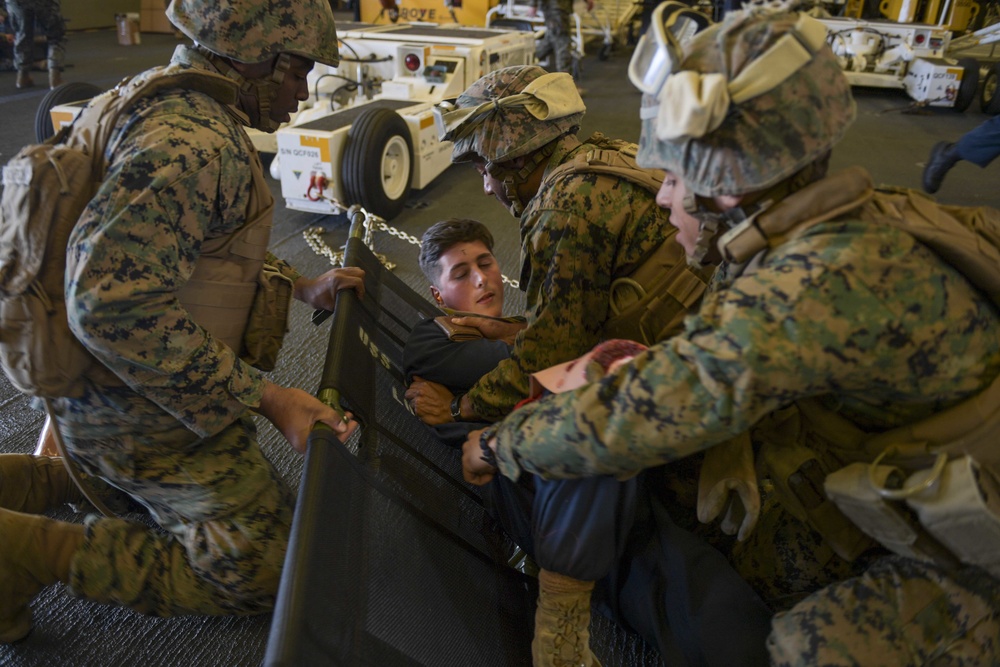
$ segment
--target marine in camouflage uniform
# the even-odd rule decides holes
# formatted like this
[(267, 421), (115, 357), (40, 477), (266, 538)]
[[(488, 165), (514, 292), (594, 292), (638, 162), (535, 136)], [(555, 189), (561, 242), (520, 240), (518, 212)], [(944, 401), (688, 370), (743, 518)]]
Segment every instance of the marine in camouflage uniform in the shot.
[(36, 24), (47, 41), (47, 63), (50, 87), (59, 86), (65, 58), (65, 21), (62, 16), (59, 0), (6, 0), (7, 9), (15, 32), (14, 51), (14, 67), (18, 71), (17, 88), (30, 87), (33, 83), (29, 74), (34, 58), (33, 54)]
[(573, 0), (537, 0), (534, 7), (543, 13), (545, 32), (541, 39), (536, 42), (536, 58), (540, 61), (551, 58), (548, 67), (550, 71), (572, 73), (573, 67), (571, 14), (573, 14)]
[[(665, 463), (682, 461), (740, 433), (751, 432), (759, 459), (764, 448), (791, 447), (805, 435), (827, 465), (833, 456), (821, 441), (850, 452), (847, 430), (807, 430), (807, 405), (823, 407), (867, 434), (914, 423), (981, 393), (1000, 374), (1000, 314), (996, 304), (957, 269), (901, 228), (876, 222), (894, 213), (874, 207), (871, 180), (862, 169), (826, 177), (829, 151), (854, 119), (855, 109), (847, 81), (814, 25), (795, 14), (738, 12), (695, 37), (677, 58), (672, 72), (644, 96), (640, 163), (671, 171), (657, 200), (673, 207), (678, 236), (693, 262), (712, 255), (717, 234), (750, 215), (789, 210), (812, 224), (776, 239), (755, 255), (723, 263), (698, 313), (688, 318), (684, 332), (655, 346), (600, 382), (520, 408), (492, 432), (500, 474), (516, 480), (525, 472), (556, 478), (628, 474)], [(776, 617), (768, 643), (774, 665), (938, 664), (961, 665), (994, 664), (1000, 651), (1000, 581), (976, 566), (944, 567), (871, 548), (851, 562), (837, 555), (813, 526), (805, 523), (765, 481), (764, 511), (754, 536), (732, 556), (776, 608), (792, 608)], [(784, 39), (784, 73), (777, 77), (763, 53)], [(672, 102), (692, 100), (692, 89), (702, 91), (704, 104), (693, 110)], [(467, 478), (490, 474), (486, 464), (467, 471)], [(753, 76), (733, 81), (759, 60)]]
[[(122, 605), (147, 614), (251, 614), (269, 610), (274, 603), (292, 517), (294, 496), (259, 449), (251, 410), (268, 418), (299, 452), (314, 422), (322, 421), (342, 435), (349, 430), (333, 410), (302, 390), (279, 387), (237, 356), (233, 346), (206, 330), (185, 306), (198, 298), (187, 293), (210, 245), (252, 226), (248, 218), (267, 222), (239, 240), (234, 252), (247, 257), (264, 256), (273, 202), (258, 159), (243, 124), (272, 132), (307, 94), (305, 78), (314, 61), (338, 63), (333, 15), (326, 0), (208, 3), (197, 0), (174, 0), (167, 12), (173, 23), (200, 46), (177, 48), (171, 66), (213, 73), (243, 93), (232, 107), (196, 90), (171, 87), (141, 99), (112, 136), (108, 176), (85, 211), (70, 240), (66, 290), (69, 324), (86, 348), (106, 366), (96, 380), (90, 375), (78, 395), (53, 400), (57, 424), (78, 467), (144, 506), (163, 531), (117, 518), (88, 517), (86, 527), (25, 514), (44, 511), (77, 496), (66, 474), (43, 458), (0, 456), (0, 526), (0, 641), (15, 641), (31, 630), (30, 600), (42, 586), (62, 580), (77, 597)], [(294, 281), (294, 295), (316, 307), (332, 309), (336, 289), (360, 284), (360, 270), (335, 270), (309, 280), (279, 261), (280, 270)], [(237, 294), (228, 286), (199, 295), (222, 306)], [(256, 286), (258, 263), (241, 281)]]
[[(581, 143), (575, 134), (585, 109), (570, 76), (560, 73), (549, 74), (537, 66), (516, 66), (489, 73), (471, 86), (457, 101), (459, 115), (487, 106), (447, 136), (455, 141), (453, 162), (472, 162), (483, 175), (485, 192), (495, 195), (519, 219), (522, 263), (519, 286), (526, 294), (527, 328), (517, 335), (511, 357), (481, 379), (462, 398), (462, 414), (465, 419), (498, 420), (529, 394), (529, 374), (580, 356), (602, 340), (602, 331), (610, 316), (611, 281), (637, 267), (643, 259), (674, 234), (666, 212), (656, 206), (653, 193), (626, 179), (592, 173), (572, 173), (551, 181), (550, 174), (580, 153), (597, 148), (603, 137), (596, 135)], [(540, 120), (524, 106), (493, 106), (492, 100), (510, 99), (543, 77), (545, 101), (535, 98), (533, 104), (549, 107)], [(418, 414), (427, 421), (427, 412), (421, 411), (422, 400), (411, 393)]]

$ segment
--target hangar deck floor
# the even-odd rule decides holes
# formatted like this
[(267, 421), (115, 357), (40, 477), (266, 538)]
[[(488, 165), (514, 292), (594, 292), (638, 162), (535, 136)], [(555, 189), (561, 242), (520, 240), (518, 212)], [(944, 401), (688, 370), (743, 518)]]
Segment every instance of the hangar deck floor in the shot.
[[(0, 646), (0, 664), (10, 667), (49, 665), (259, 665), (264, 655), (270, 617), (209, 619), (191, 618), (160, 620), (77, 600), (58, 587), (46, 591), (35, 603), (36, 629), (26, 641), (14, 646)], [(856, 90), (859, 118), (833, 155), (834, 168), (857, 164), (867, 166), (878, 182), (919, 188), (921, 171), (930, 147), (939, 140), (956, 138), (987, 118), (976, 111), (960, 114), (949, 111), (915, 111), (903, 93), (880, 90)], [(518, 275), (517, 225), (501, 207), (484, 196), (474, 170), (453, 166), (425, 190), (412, 192), (407, 209), (391, 224), (416, 237), (438, 219), (457, 215), (477, 217), (491, 226), (498, 239), (498, 255), (509, 276)], [(113, 29), (69, 34), (67, 81), (86, 81), (107, 88), (126, 75), (166, 61), (177, 42), (172, 36), (144, 34), (140, 45), (119, 46)], [(624, 76), (629, 53), (615, 53), (606, 61), (598, 61), (592, 48), (582, 68), (588, 108), (581, 135), (599, 129), (612, 136), (638, 140), (640, 96)], [(336, 248), (346, 237), (347, 224), (344, 218), (289, 211), (279, 204), (272, 244), (275, 251), (311, 275), (325, 270), (325, 261), (313, 253), (301, 236), (304, 229), (320, 225), (329, 244)], [(310, 325), (306, 307), (296, 303), (290, 336), (276, 381), (310, 390), (317, 385), (329, 329)], [(16, 90), (13, 72), (0, 75), (0, 159), (6, 160), (33, 137), (35, 111), (46, 89)], [(4, 379), (0, 377), (0, 452), (30, 452), (43, 419)], [(938, 198), (947, 203), (1000, 205), (997, 166), (983, 170), (963, 162), (949, 176)], [(396, 271), (408, 284), (425, 289), (416, 261), (416, 247), (384, 233), (377, 237), (377, 248), (399, 264)], [(262, 429), (262, 446), (291, 484), (297, 486), (303, 463), (267, 424)], [(512, 311), (523, 303), (520, 294), (508, 292), (508, 304)]]

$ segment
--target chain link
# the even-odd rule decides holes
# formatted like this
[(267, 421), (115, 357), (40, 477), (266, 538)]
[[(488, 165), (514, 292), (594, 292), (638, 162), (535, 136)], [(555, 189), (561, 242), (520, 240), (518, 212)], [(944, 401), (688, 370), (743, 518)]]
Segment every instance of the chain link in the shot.
[[(362, 239), (365, 245), (375, 253), (380, 262), (389, 270), (393, 270), (397, 265), (389, 260), (384, 254), (376, 253), (374, 247), (374, 231), (383, 232), (417, 246), (421, 246), (420, 239), (397, 228), (388, 225), (384, 219), (367, 211), (361, 207), (349, 207), (334, 199), (328, 199), (335, 209), (350, 213), (352, 208), (358, 210), (364, 217), (363, 223), (365, 231)], [(322, 235), (325, 230), (321, 227), (311, 227), (303, 231), (303, 236), (307, 244), (316, 254), (327, 258), (333, 267), (343, 267), (344, 257), (344, 248), (335, 251), (323, 240)], [(519, 289), (519, 281), (510, 279), (505, 275), (501, 275), (502, 282), (516, 289)]]

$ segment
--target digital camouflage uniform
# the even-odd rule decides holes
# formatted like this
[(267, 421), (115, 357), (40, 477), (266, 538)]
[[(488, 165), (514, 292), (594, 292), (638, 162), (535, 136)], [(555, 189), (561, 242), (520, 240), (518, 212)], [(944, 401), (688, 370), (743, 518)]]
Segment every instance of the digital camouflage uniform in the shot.
[[(120, 519), (89, 517), (84, 543), (73, 555), (69, 585), (74, 594), (96, 601), (120, 603), (153, 615), (259, 613), (273, 607), (292, 518), (294, 496), (258, 447), (251, 410), (260, 404), (266, 378), (200, 327), (178, 300), (179, 289), (185, 284), (209, 239), (226, 237), (246, 223), (256, 196), (258, 209), (272, 205), (256, 152), (242, 126), (247, 117), (198, 91), (170, 89), (141, 100), (112, 137), (108, 176), (73, 231), (67, 273), (67, 296), (72, 328), (87, 348), (126, 384), (88, 382), (82, 397), (56, 400), (56, 413), (71, 456), (85, 472), (110, 484), (143, 504), (166, 533)], [(191, 31), (190, 13), (207, 33), (201, 43), (213, 47), (213, 34), (238, 41), (251, 62), (267, 56), (266, 45), (301, 35), (302, 14), (318, 8), (286, 0), (248, 7), (264, 13), (235, 35), (231, 7), (201, 8), (174, 1), (171, 20)], [(213, 72), (217, 69), (202, 52), (180, 45), (172, 61)], [(327, 27), (336, 61), (332, 15), (315, 23)], [(270, 257), (292, 281), (299, 276), (292, 268)]]
[(538, 0), (536, 7), (542, 12), (545, 26), (545, 33), (536, 43), (536, 58), (540, 61), (551, 57), (547, 70), (572, 73), (573, 67), (572, 40), (572, 24), (573, 4), (572, 0)]
[[(228, 234), (243, 225), (252, 187), (251, 163), (257, 159), (245, 133), (224, 108), (205, 94), (175, 90), (139, 102), (111, 161), (108, 177), (75, 229), (69, 245), (80, 250), (69, 260), (68, 294), (77, 294), (76, 310), (87, 314), (86, 326), (78, 329), (82, 343), (128, 383), (125, 387), (90, 386), (82, 398), (58, 401), (59, 422), (70, 451), (84, 470), (135, 496), (172, 535), (164, 536), (118, 519), (92, 519), (85, 547), (74, 559), (72, 590), (92, 600), (123, 602), (144, 612), (165, 615), (182, 612), (221, 613), (264, 610), (272, 600), (291, 520), (292, 495), (258, 449), (248, 407), (259, 404), (264, 376), (238, 359), (230, 348), (217, 346), (174, 299), (172, 289), (189, 273), (204, 238)], [(209, 67), (198, 54), (179, 46), (174, 60)], [(128, 174), (144, 174), (132, 187)], [(165, 566), (189, 560), (192, 567)], [(219, 193), (205, 200), (202, 193)]]
[[(865, 431), (878, 432), (918, 421), (979, 393), (1000, 374), (1000, 311), (956, 269), (903, 230), (871, 223), (871, 211), (862, 204), (840, 211), (744, 265), (723, 264), (697, 314), (689, 317), (683, 333), (657, 345), (599, 383), (520, 408), (495, 431), (500, 472), (513, 480), (525, 472), (563, 479), (596, 474), (624, 475), (688, 457), (749, 429), (756, 444), (775, 436), (782, 417), (799, 401), (813, 397)], [(768, 493), (757, 532), (731, 556), (775, 608), (785, 608), (809, 596), (775, 619), (768, 647), (778, 665), (926, 664), (975, 665), (996, 661), (1000, 646), (1000, 581), (970, 565), (948, 572), (932, 564), (871, 551), (850, 565), (835, 555), (812, 529), (790, 515)], [(715, 132), (670, 141), (656, 140), (654, 123), (644, 123), (641, 163), (682, 174), (689, 191), (703, 196), (771, 191), (778, 201), (790, 194), (782, 180), (824, 155), (854, 117), (849, 87), (825, 46), (798, 71), (770, 91), (727, 115)], [(778, 16), (759, 20), (741, 12), (698, 36), (685, 50), (684, 69), (738, 75), (742, 63), (761, 54), (775, 34), (786, 32), (796, 17)], [(825, 199), (808, 194), (825, 185), (822, 179), (797, 190), (822, 215)], [(811, 133), (796, 137), (795, 124), (811, 127)], [(767, 176), (787, 167), (781, 179)]]
[[(502, 362), (467, 392), (475, 413), (492, 421), (504, 417), (518, 401), (529, 395), (529, 374), (582, 355), (602, 340), (602, 329), (609, 316), (609, 297), (612, 279), (625, 274), (676, 231), (669, 223), (668, 213), (657, 206), (651, 192), (627, 180), (590, 173), (576, 173), (544, 185), (527, 204), (520, 218), (521, 257), (520, 288), (526, 293), (527, 328), (517, 336), (510, 359)], [(573, 136), (560, 140), (546, 168), (547, 175), (579, 153), (594, 148), (594, 144), (581, 143)]]
[(14, 67), (20, 71), (30, 71), (34, 57), (33, 52), (36, 25), (47, 40), (47, 66), (50, 71), (63, 71), (65, 56), (65, 21), (62, 17), (59, 0), (6, 0), (6, 5), (15, 34), (14, 49)]

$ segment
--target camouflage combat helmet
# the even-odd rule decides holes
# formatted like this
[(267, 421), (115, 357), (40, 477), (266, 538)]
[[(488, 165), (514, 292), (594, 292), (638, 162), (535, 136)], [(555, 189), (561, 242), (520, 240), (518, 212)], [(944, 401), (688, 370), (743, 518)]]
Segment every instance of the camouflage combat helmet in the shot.
[(512, 66), (489, 73), (470, 86), (456, 101), (457, 109), (469, 111), (482, 107), (480, 112), (465, 116), (462, 121), (442, 132), (442, 139), (455, 141), (451, 160), (456, 163), (470, 161), (475, 154), (491, 163), (502, 163), (533, 152), (578, 127), (585, 113), (585, 107), (571, 76), (565, 73), (548, 73), (538, 66)]
[(265, 61), (281, 53), (289, 53), (334, 67), (338, 66), (339, 58), (334, 18), (329, 0), (172, 0), (167, 10), (167, 15), (172, 24), (193, 41), (214, 53), (242, 63), (256, 63)]
[[(638, 162), (645, 167), (663, 168), (680, 176), (691, 191), (701, 196), (738, 195), (763, 190), (783, 181), (828, 152), (838, 142), (855, 118), (856, 109), (847, 80), (825, 40), (826, 32), (821, 23), (803, 15), (757, 9), (729, 13), (722, 22), (694, 35), (685, 45), (678, 69), (668, 76), (658, 96), (644, 95), (642, 113), (643, 119)], [(701, 98), (697, 106), (672, 101), (692, 99), (683, 93), (685, 79), (693, 81), (702, 96), (712, 84), (718, 84), (721, 96), (706, 102)]]

